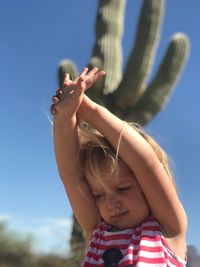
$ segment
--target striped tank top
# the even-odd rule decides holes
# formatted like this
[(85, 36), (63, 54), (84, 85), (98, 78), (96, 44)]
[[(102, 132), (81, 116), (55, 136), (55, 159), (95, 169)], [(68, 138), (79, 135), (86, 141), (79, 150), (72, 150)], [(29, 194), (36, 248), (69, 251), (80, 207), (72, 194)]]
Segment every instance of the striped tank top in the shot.
[(158, 222), (153, 217), (149, 217), (140, 224), (135, 227), (114, 232), (110, 231), (112, 226), (103, 221), (99, 223), (93, 233), (89, 244), (87, 253), (81, 267), (116, 267), (114, 266), (123, 267), (186, 267), (186, 262), (178, 257), (168, 246), (162, 233)]

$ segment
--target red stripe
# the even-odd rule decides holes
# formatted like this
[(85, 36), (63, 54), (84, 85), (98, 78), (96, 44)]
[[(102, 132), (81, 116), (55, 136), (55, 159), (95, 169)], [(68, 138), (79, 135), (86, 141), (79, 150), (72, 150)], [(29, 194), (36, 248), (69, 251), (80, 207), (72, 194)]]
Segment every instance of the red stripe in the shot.
[(139, 231), (135, 231), (134, 233), (124, 234), (126, 233), (121, 234), (123, 233), (115, 234), (117, 233), (113, 234), (111, 233), (108, 235), (102, 236), (102, 233), (96, 233), (92, 236), (97, 239), (101, 238), (101, 239), (106, 241), (109, 240), (126, 239), (127, 239), (131, 238), (133, 234), (136, 236), (146, 236), (153, 237), (150, 235), (147, 234), (149, 233), (142, 234), (143, 231), (153, 231), (151, 232), (159, 231), (159, 228), (158, 227), (154, 227), (150, 226), (152, 227), (147, 227), (143, 228)]
[(102, 235), (101, 240), (105, 241), (116, 240), (127, 240), (131, 239), (132, 235), (133, 234), (116, 234), (114, 235), (109, 235), (103, 236)]
[(112, 247), (118, 248), (121, 249), (127, 249), (127, 248), (129, 244), (114, 244), (110, 245), (102, 244), (93, 243), (93, 241), (90, 245), (90, 247), (94, 249), (94, 248), (104, 250), (108, 249)]
[(140, 246), (140, 248), (138, 248), (142, 251), (147, 252), (159, 252), (163, 251), (163, 248), (160, 246), (150, 247), (144, 246)]
[(160, 231), (160, 227), (158, 226), (153, 226), (149, 225), (151, 226), (144, 226), (143, 225), (142, 230), (149, 231)]
[[(139, 245), (139, 244), (142, 240), (151, 242), (153, 243), (157, 241), (161, 241), (162, 242), (161, 238), (159, 237), (161, 236), (152, 236), (151, 238), (144, 236), (140, 239), (136, 240), (132, 240), (131, 239), (130, 244), (133, 244), (135, 246)], [(91, 240), (90, 246), (92, 247), (96, 247), (97, 245), (100, 246), (100, 242), (99, 244), (98, 240)], [(101, 240), (107, 241), (112, 240), (118, 240), (117, 238), (115, 239), (110, 238), (106, 240), (102, 238)], [(122, 239), (121, 237), (121, 242), (123, 243), (123, 240), (128, 240), (131, 238), (124, 238)], [(113, 246), (117, 245), (113, 242), (112, 246)], [(124, 246), (125, 245), (126, 247), (126, 244), (121, 244)], [(104, 243), (103, 246), (105, 245)]]
[(139, 252), (137, 251), (150, 252), (163, 252), (163, 248), (159, 246), (154, 247), (140, 246), (139, 245), (138, 249), (136, 249), (128, 248), (128, 253), (126, 254), (133, 254), (135, 255)]
[(88, 252), (87, 255), (90, 259), (94, 259), (94, 260), (98, 261), (101, 256), (101, 255), (98, 254), (98, 255), (94, 253), (90, 252)]
[(155, 259), (151, 259), (143, 257), (139, 257), (135, 260), (128, 259), (122, 262), (119, 266), (119, 267), (126, 266), (129, 264), (132, 264), (133, 266), (137, 263), (142, 263), (157, 264), (166, 264), (166, 263), (165, 259), (159, 258)]
[(134, 263), (132, 264), (140, 262), (146, 263), (157, 264), (166, 263), (165, 259), (161, 258), (148, 258), (140, 256), (141, 257), (136, 258), (138, 259), (132, 262)]
[[(86, 264), (85, 262), (83, 266), (86, 267), (96, 267), (97, 265), (98, 264), (94, 264), (86, 262)], [(98, 267), (104, 267), (104, 264), (99, 264)]]

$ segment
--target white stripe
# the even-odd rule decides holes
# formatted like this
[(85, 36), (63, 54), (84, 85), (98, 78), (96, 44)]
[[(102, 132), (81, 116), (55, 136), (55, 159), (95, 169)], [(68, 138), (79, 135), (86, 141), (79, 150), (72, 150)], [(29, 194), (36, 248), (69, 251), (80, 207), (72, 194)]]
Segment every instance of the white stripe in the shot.
[(161, 235), (160, 231), (145, 230), (144, 230), (141, 232), (141, 236), (145, 236), (144, 235), (148, 237), (149, 236), (150, 237), (158, 235), (157, 234)]
[[(113, 245), (119, 245), (123, 244), (124, 245), (129, 244), (129, 243), (131, 239), (119, 239), (117, 240), (101, 240), (101, 244), (104, 245), (108, 245), (106, 246)], [(145, 246), (154, 247), (159, 246), (163, 246), (161, 240), (156, 241), (152, 241), (141, 239), (141, 240), (139, 244)], [(92, 243), (96, 244), (100, 244), (98, 243), (99, 239), (93, 238), (92, 241)], [(135, 237), (134, 240), (136, 240), (134, 241), (140, 240), (140, 237), (137, 237), (137, 240), (136, 239)]]
[[(134, 246), (134, 249), (137, 250), (139, 249), (139, 246), (143, 246), (152, 247), (152, 248), (155, 247), (159, 247), (157, 246), (163, 247), (162, 242), (160, 241), (156, 241), (154, 242), (145, 240), (141, 240), (139, 244)], [(108, 246), (123, 245), (128, 245), (130, 241), (131, 240), (115, 240), (105, 241), (101, 240), (101, 245), (104, 245), (110, 247)], [(89, 251), (91, 252), (97, 250), (93, 247), (89, 247)], [(92, 240), (94, 244), (98, 244), (97, 240)], [(132, 244), (130, 244), (129, 248), (131, 248)], [(166, 252), (168, 252), (167, 249)], [(125, 248), (124, 251), (126, 250)], [(128, 246), (127, 247), (128, 249)]]
[(104, 262), (102, 258), (101, 257), (98, 261), (94, 259), (87, 256), (86, 256), (84, 260), (84, 262), (87, 262), (93, 264), (97, 264), (98, 262), (98, 265), (105, 263)]
[(165, 254), (161, 251), (162, 252), (153, 252), (139, 251), (137, 255), (129, 254), (125, 255), (124, 260), (126, 260), (130, 259), (135, 260), (139, 257), (141, 256), (142, 257), (148, 258), (150, 259), (165, 258), (164, 255)]
[(163, 245), (161, 241), (162, 240), (155, 241), (151, 241), (142, 239), (140, 242), (140, 245), (149, 247), (153, 248), (151, 247), (156, 247), (160, 246), (163, 247)]

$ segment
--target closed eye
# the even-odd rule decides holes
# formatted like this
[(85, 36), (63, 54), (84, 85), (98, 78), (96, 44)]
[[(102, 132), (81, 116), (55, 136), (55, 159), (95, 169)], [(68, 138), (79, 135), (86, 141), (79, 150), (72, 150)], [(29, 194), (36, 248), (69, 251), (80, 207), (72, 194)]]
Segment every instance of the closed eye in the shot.
[(125, 191), (129, 190), (131, 187), (132, 186), (126, 186), (128, 187), (124, 187), (118, 188), (118, 191), (122, 192)]
[(96, 199), (100, 199), (104, 197), (104, 194), (93, 194), (94, 198)]

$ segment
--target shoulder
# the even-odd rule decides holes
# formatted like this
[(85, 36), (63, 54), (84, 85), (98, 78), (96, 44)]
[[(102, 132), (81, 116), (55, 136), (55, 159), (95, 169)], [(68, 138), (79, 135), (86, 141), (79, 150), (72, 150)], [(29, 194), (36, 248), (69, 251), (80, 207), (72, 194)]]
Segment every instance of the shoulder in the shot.
[(164, 239), (165, 245), (173, 254), (177, 255), (177, 257), (182, 259), (186, 259), (187, 246), (186, 243), (186, 234), (185, 232), (181, 233), (178, 235), (170, 235), (163, 232)]
[(178, 235), (175, 236), (167, 234), (160, 224), (158, 220), (152, 216), (151, 216), (147, 218), (139, 225), (138, 230), (138, 234), (140, 234), (140, 241), (142, 245), (147, 246), (155, 247), (156, 250), (159, 246), (165, 252), (172, 261), (176, 260), (175, 261), (181, 264), (181, 266), (185, 266), (186, 262), (186, 246), (185, 233)]
[(179, 261), (179, 262), (184, 263), (186, 258), (187, 247), (186, 242), (186, 234), (185, 232), (181, 232), (181, 233), (177, 235), (169, 234), (169, 232), (167, 233), (156, 219), (152, 216), (146, 220), (146, 223), (145, 220), (143, 224), (144, 226), (146, 225), (150, 226), (152, 223), (153, 228), (151, 228), (158, 231), (161, 238), (162, 245), (166, 248), (166, 250), (171, 256)]

